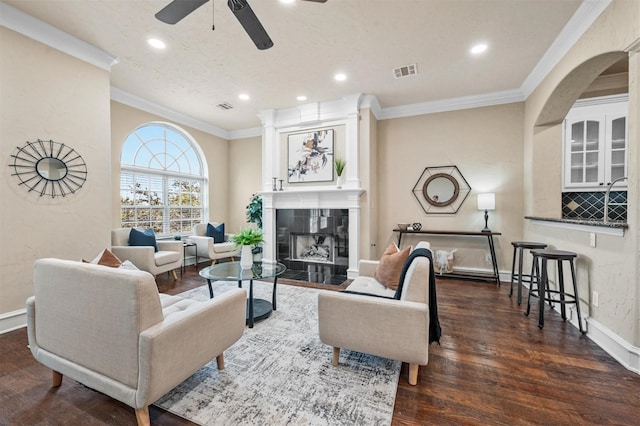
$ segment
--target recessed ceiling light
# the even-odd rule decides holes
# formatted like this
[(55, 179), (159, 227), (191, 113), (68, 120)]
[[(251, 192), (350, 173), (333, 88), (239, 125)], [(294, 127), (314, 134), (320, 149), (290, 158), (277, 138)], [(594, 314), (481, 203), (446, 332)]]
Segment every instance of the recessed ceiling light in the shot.
[(251, 99), (250, 98), (250, 96), (248, 94), (242, 93), (238, 95), (238, 98), (244, 101)]
[(305, 101), (307, 100), (307, 96), (301, 95), (299, 96), (298, 96), (295, 98), (299, 101)]
[(476, 55), (482, 53), (487, 50), (488, 46), (487, 44), (481, 43), (472, 47), (470, 51), (471, 53)]
[(339, 74), (335, 74), (334, 79), (337, 81), (345, 81), (347, 77), (344, 73), (337, 73)]
[(295, 2), (295, 0), (278, 0), (281, 2), (279, 3), (287, 4), (291, 4)]
[(158, 39), (154, 38), (149, 38), (147, 41), (149, 45), (157, 49), (162, 49), (166, 48), (166, 44), (162, 41)]

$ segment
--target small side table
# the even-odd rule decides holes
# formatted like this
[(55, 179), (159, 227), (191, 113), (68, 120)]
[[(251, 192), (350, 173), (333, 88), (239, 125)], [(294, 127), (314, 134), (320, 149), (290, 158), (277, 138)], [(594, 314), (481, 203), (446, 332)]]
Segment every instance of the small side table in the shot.
[(186, 251), (188, 247), (195, 247), (195, 256), (196, 260), (194, 265), (197, 270), (198, 260), (197, 246), (196, 244), (192, 242), (188, 243), (187, 242), (183, 242), (183, 264), (181, 270), (181, 278), (186, 266)]

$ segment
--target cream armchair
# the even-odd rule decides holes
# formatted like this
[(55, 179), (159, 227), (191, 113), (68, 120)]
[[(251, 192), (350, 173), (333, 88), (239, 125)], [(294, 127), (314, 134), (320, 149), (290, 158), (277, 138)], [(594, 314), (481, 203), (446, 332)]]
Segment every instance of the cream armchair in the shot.
[[(428, 258), (420, 256), (415, 258), (406, 271), (399, 300), (394, 299), (395, 291), (387, 288), (375, 279), (374, 274), (379, 262), (367, 260), (359, 260), (359, 275), (344, 292), (328, 291), (320, 291), (318, 297), (319, 335), (322, 342), (333, 347), (333, 365), (338, 366), (341, 348), (402, 361), (409, 364), (409, 384), (417, 385), (418, 369), (428, 363), (428, 356), (430, 320), (429, 290), (433, 269)], [(428, 242), (422, 242), (415, 248), (424, 248), (430, 251)], [(437, 309), (435, 309), (435, 322), (437, 325)]]
[(131, 261), (137, 268), (150, 273), (155, 276), (161, 273), (171, 271), (175, 280), (177, 278), (175, 270), (181, 267), (184, 259), (183, 243), (181, 241), (169, 240), (157, 240), (158, 252), (152, 246), (128, 246), (129, 235), (131, 228), (119, 228), (112, 230), (111, 235), (112, 253), (122, 261), (127, 260)]
[[(193, 229), (193, 235), (189, 237), (197, 246), (197, 253), (198, 257), (205, 257), (211, 260), (211, 265), (215, 264), (217, 260), (225, 258), (231, 258), (231, 260), (239, 256), (241, 248), (236, 246), (233, 242), (229, 241), (232, 234), (225, 233), (225, 242), (214, 243), (213, 238), (207, 236), (207, 223), (201, 223), (195, 225)], [(218, 226), (219, 224), (215, 222), (210, 222), (214, 226)]]
[(158, 293), (154, 277), (146, 272), (57, 259), (42, 259), (35, 262), (34, 275), (35, 294), (26, 303), (29, 346), (33, 355), (39, 362), (53, 370), (53, 387), (60, 386), (64, 375), (134, 408), (139, 425), (149, 425), (148, 406), (213, 359), (217, 359), (219, 370), (224, 368), (223, 352), (237, 341), (243, 334), (246, 320), (246, 290), (235, 289), (203, 302)]

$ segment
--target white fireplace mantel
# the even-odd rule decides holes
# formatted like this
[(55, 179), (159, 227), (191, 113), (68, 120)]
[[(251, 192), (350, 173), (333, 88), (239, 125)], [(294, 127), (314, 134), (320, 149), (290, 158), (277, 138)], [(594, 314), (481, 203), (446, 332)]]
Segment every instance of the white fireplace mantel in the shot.
[(265, 237), (263, 256), (263, 262), (270, 263), (277, 263), (276, 238), (276, 210), (281, 209), (348, 209), (349, 213), (349, 264), (347, 272), (347, 278), (353, 278), (357, 276), (359, 253), (360, 227), (360, 209), (359, 198), (365, 190), (359, 189), (339, 189), (331, 187), (308, 187), (308, 189), (289, 189), (282, 191), (266, 191), (261, 193), (263, 201), (263, 229)]

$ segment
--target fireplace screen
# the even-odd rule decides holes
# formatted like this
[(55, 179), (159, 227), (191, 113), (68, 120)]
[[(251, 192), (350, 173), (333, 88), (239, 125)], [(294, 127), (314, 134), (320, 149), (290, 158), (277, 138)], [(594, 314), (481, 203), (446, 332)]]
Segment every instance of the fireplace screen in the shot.
[(334, 235), (317, 233), (313, 234), (309, 234), (291, 233), (291, 248), (290, 259), (309, 262), (335, 264), (335, 245), (336, 239)]

